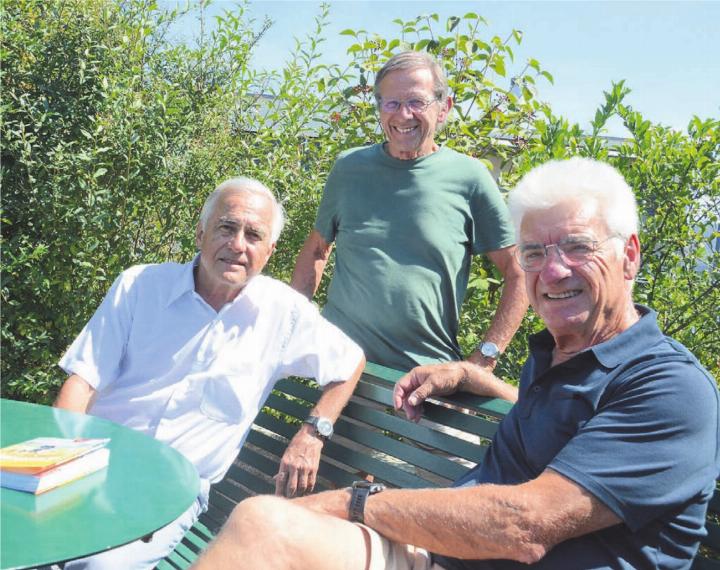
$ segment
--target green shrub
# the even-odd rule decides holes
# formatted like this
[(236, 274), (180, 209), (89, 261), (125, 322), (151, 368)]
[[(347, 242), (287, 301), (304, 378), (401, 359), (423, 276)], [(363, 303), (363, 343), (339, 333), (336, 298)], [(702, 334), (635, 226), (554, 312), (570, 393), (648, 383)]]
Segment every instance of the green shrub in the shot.
[[(718, 263), (707, 246), (717, 231), (718, 195), (718, 122), (695, 120), (686, 135), (651, 125), (622, 104), (623, 86), (615, 86), (599, 111), (590, 134), (556, 116), (537, 97), (537, 85), (553, 79), (535, 60), (514, 63), (520, 32), (488, 37), (481, 17), (472, 13), (440, 23), (436, 14), (398, 22), (398, 38), (385, 38), (360, 30), (346, 30), (350, 65), (320, 63), (329, 8), (321, 6), (314, 28), (297, 43), (284, 68), (277, 73), (252, 68), (251, 52), (271, 23), (247, 19), (242, 4), (218, 18), (212, 32), (200, 35), (192, 45), (168, 41), (169, 31), (182, 13), (161, 11), (150, 0), (15, 0), (5, 3), (2, 24), (2, 94), (2, 396), (49, 403), (64, 377), (55, 363), (95, 309), (115, 276), (130, 264), (189, 259), (194, 253), (194, 227), (204, 196), (222, 179), (239, 174), (257, 177), (276, 191), (288, 211), (288, 224), (267, 272), (289, 281), (297, 252), (312, 225), (327, 173), (340, 150), (381, 140), (371, 87), (376, 72), (387, 58), (403, 49), (426, 49), (442, 60), (456, 104), (452, 119), (440, 136), (442, 143), (484, 160), (492, 157), (503, 187), (510, 187), (525, 170), (548, 158), (579, 154), (605, 158), (618, 165), (637, 191), (645, 216), (643, 242), (647, 253), (636, 295), (659, 309), (663, 326), (695, 351), (706, 366), (718, 373)], [(492, 266), (476, 258), (462, 321), (461, 345), (468, 351), (476, 344), (492, 316), (501, 283)], [(516, 378), (525, 353), (524, 334), (542, 325), (531, 312), (499, 368), (504, 377)], [(601, 137), (604, 124), (615, 113), (622, 117), (635, 137), (615, 153), (606, 148)], [(326, 279), (317, 297), (322, 303)]]

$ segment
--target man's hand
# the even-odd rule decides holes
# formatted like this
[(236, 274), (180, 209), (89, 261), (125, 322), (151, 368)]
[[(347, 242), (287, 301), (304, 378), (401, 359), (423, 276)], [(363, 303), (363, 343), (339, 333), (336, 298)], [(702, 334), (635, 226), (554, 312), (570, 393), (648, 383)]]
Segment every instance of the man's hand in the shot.
[(315, 485), (323, 443), (319, 438), (312, 433), (313, 428), (303, 423), (303, 426), (292, 439), (281, 460), (278, 473), (275, 477), (275, 495), (283, 495), (290, 498), (312, 492)]
[(398, 381), (395, 386), (393, 395), (395, 410), (403, 409), (410, 420), (418, 422), (422, 415), (422, 404), (429, 397), (436, 395), (446, 395), (458, 391), (468, 378), (464, 363), (460, 362), (450, 362), (416, 367)]
[(462, 390), (479, 396), (505, 399), (513, 403), (517, 401), (518, 395), (517, 388), (495, 377), (487, 367), (483, 367), (468, 361), (462, 361), (417, 367), (401, 378), (395, 386), (393, 398), (396, 411), (403, 409), (410, 420), (418, 422), (422, 415), (422, 404), (428, 398), (434, 395), (448, 395)]

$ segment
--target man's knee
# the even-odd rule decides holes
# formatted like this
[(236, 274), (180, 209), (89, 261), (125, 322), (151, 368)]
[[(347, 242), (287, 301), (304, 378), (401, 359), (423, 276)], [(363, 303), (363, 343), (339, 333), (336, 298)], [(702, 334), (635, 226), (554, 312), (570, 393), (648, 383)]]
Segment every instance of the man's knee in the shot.
[(287, 499), (270, 495), (260, 495), (243, 500), (235, 507), (228, 520), (226, 528), (244, 541), (249, 541), (249, 537), (253, 537), (253, 541), (270, 540), (277, 540), (279, 534), (285, 534), (293, 525), (288, 524), (292, 516), (290, 511), (295, 510)]

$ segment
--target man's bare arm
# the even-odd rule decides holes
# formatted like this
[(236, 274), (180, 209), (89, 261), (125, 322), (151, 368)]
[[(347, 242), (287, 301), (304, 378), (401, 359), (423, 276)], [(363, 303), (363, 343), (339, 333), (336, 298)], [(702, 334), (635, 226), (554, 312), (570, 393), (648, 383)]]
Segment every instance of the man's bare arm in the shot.
[[(524, 273), (514, 258), (515, 245), (510, 247), (486, 253), (503, 276), (504, 280), (503, 288), (495, 314), (489, 327), (484, 335), (483, 340), (495, 343), (503, 352), (520, 326), (529, 305), (524, 280)], [(487, 366), (491, 365), (477, 349), (466, 359), (476, 364)]]
[(439, 554), (468, 559), (503, 558), (528, 563), (536, 562), (560, 542), (620, 523), (620, 519), (605, 505), (582, 487), (548, 468), (541, 476), (534, 480), (520, 485), (483, 485), (462, 489), (449, 489), (412, 491), (398, 490), (372, 496), (367, 501), (365, 511), (365, 523), (390, 539), (417, 545)]
[(397, 410), (403, 409), (409, 419), (417, 422), (421, 419), (423, 402), (428, 398), (435, 395), (448, 395), (459, 391), (463, 391), (486, 397), (501, 398), (514, 403), (518, 397), (518, 389), (496, 377), (485, 367), (465, 361), (415, 367), (395, 384), (393, 396), (394, 405)]
[(65, 381), (54, 403), (54, 407), (61, 408), (82, 413), (86, 413), (97, 391), (81, 377), (76, 374), (72, 374)]
[[(482, 485), (464, 488), (405, 490), (389, 490), (368, 497), (364, 511), (364, 523), (391, 540), (418, 546), (439, 554), (465, 559), (507, 559), (530, 563), (538, 561), (560, 542), (621, 523), (621, 519), (584, 488), (551, 469), (546, 469), (537, 479), (518, 485)], [(300, 500), (302, 506), (347, 520), (350, 494), (346, 489), (317, 494)]]
[[(291, 441), (281, 460), (278, 473), (275, 478), (276, 485), (275, 494), (291, 497), (311, 492), (315, 485), (323, 443), (314, 433), (314, 427), (304, 423)], [(325, 386), (321, 397), (311, 411), (310, 415), (322, 416), (335, 422), (353, 393), (365, 366), (365, 359), (363, 358), (351, 376), (345, 382), (333, 382)]]
[(306, 240), (301, 250), (298, 255), (292, 277), (291, 286), (309, 299), (312, 299), (320, 283), (326, 265), (334, 245), (328, 244), (317, 230), (313, 229)]

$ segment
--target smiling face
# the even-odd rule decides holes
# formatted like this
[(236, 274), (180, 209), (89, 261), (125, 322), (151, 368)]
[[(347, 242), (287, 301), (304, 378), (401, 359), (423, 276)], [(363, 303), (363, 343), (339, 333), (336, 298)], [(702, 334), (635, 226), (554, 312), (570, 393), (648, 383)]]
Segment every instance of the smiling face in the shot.
[(408, 70), (399, 70), (391, 72), (383, 78), (379, 86), (380, 101), (407, 101), (417, 99), (432, 102), (422, 113), (411, 111), (405, 103), (396, 112), (387, 112), (380, 110), (380, 121), (387, 140), (387, 151), (391, 156), (403, 160), (410, 160), (432, 153), (436, 148), (434, 137), (438, 124), (444, 122), (452, 105), (452, 100), (448, 97), (446, 101), (437, 101), (434, 92), (433, 73), (425, 67)]
[(610, 235), (605, 223), (597, 214), (595, 205), (583, 205), (576, 201), (570, 201), (549, 209), (530, 211), (523, 217), (520, 229), (520, 244), (553, 244), (569, 239), (586, 239), (602, 242), (593, 258), (583, 265), (568, 267), (559, 256), (556, 248), (550, 248), (545, 266), (538, 272), (526, 272), (526, 287), (531, 304), (555, 339), (558, 348), (569, 347), (575, 352), (608, 339), (623, 331), (637, 320), (631, 297), (632, 283), (639, 267), (639, 244), (635, 234), (626, 241), (622, 253), (617, 252), (621, 238), (606, 240)]
[(196, 276), (196, 291), (213, 307), (219, 306), (235, 298), (252, 277), (261, 272), (275, 248), (275, 243), (271, 243), (271, 232), (273, 216), (273, 205), (268, 197), (254, 192), (240, 192), (236, 189), (229, 188), (218, 197), (205, 228), (198, 226), (195, 243), (200, 251), (200, 259)]

